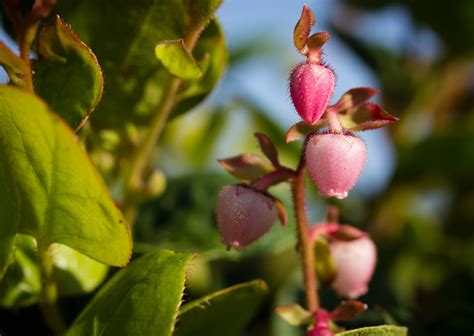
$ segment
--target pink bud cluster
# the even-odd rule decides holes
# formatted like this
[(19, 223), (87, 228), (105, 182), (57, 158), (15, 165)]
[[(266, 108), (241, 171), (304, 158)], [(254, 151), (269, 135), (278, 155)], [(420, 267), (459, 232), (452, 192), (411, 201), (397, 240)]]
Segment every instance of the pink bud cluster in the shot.
[[(330, 38), (327, 33), (319, 32), (308, 38), (305, 45), (299, 51), (307, 56), (307, 61), (296, 66), (290, 76), (290, 94), (296, 110), (305, 123), (311, 125), (317, 124), (326, 113), (332, 131), (316, 134), (306, 143), (305, 158), (310, 175), (323, 197), (335, 197), (341, 199), (346, 198), (350, 189), (354, 186), (364, 166), (366, 154), (365, 144), (361, 140), (351, 133), (344, 133), (338, 119), (337, 111), (333, 110), (328, 112), (328, 106), (333, 94), (335, 83), (335, 76), (333, 71), (321, 61), (321, 47)], [(312, 40), (318, 40), (316, 47), (312, 47)], [(302, 15), (304, 17), (309, 9), (305, 8)], [(314, 21), (310, 19), (310, 23)]]

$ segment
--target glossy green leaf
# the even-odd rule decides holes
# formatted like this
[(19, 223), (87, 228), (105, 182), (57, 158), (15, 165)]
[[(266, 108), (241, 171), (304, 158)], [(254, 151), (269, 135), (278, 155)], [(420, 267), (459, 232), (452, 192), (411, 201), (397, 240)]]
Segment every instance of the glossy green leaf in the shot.
[(181, 38), (180, 40), (164, 41), (158, 43), (155, 48), (155, 56), (161, 61), (164, 66), (171, 74), (183, 79), (197, 79), (202, 76), (202, 72)]
[(380, 326), (368, 327), (350, 330), (344, 332), (338, 333), (335, 335), (346, 336), (406, 336), (408, 331), (406, 327), (393, 326), (389, 325), (382, 325)]
[[(14, 255), (14, 261), (9, 267), (2, 282), (0, 284), (0, 305), (7, 307), (13, 307), (17, 308), (33, 304), (38, 302), (41, 288), (40, 272), (38, 265), (36, 251), (37, 247), (34, 238), (26, 235), (18, 235), (16, 241)], [(54, 267), (54, 271), (58, 284), (60, 295), (75, 295), (92, 291), (104, 280), (108, 270), (108, 266), (97, 262), (64, 245), (54, 244), (51, 248), (52, 259)]]
[(46, 246), (56, 242), (66, 245), (100, 262), (121, 267), (127, 263), (131, 252), (131, 241), (128, 227), (112, 199), (105, 184), (74, 137), (73, 133), (58, 116), (49, 111), (48, 107), (38, 98), (11, 86), (0, 86), (0, 185), (1, 193), (0, 212), (2, 231), (13, 231), (14, 227), (18, 232), (30, 235), (40, 240), (41, 245)]
[(146, 335), (167, 336), (172, 334), (179, 307), (181, 303), (184, 287), (186, 270), (192, 255), (176, 253), (166, 250), (148, 254), (139, 258), (113, 276), (86, 307), (72, 325), (67, 335)]
[(267, 285), (261, 280), (256, 280), (224, 289), (199, 299), (190, 302), (184, 305), (180, 310), (178, 322), (174, 336), (181, 336), (193, 335), (219, 336), (224, 335), (228, 336), (237, 335), (241, 335), (242, 330), (254, 315), (268, 290)]
[[(165, 84), (169, 79), (168, 71), (156, 57), (154, 52), (156, 44), (162, 41), (185, 39), (184, 33), (198, 29), (191, 23), (201, 22), (205, 24), (213, 15), (215, 8), (220, 2), (215, 0), (203, 0), (186, 3), (180, 0), (167, 1), (159, 0), (139, 0), (135, 1), (119, 0), (113, 2), (90, 0), (72, 0), (58, 2), (58, 9), (61, 14), (94, 52), (103, 68), (106, 86), (103, 98), (91, 121), (97, 127), (118, 127), (129, 121), (146, 124), (161, 100)], [(180, 88), (172, 115), (183, 113), (198, 104), (212, 90), (225, 69), (227, 51), (222, 32), (216, 20), (212, 19), (209, 24), (200, 35), (192, 54), (203, 71), (203, 75), (198, 80), (185, 82)], [(199, 8), (195, 13), (188, 8)], [(201, 21), (202, 17), (208, 20)]]
[(30, 71), (28, 67), (24, 61), (19, 57), (12, 52), (4, 43), (0, 41), (0, 65), (4, 68), (12, 83), (20, 87), (25, 87), (24, 79), (26, 74)]
[(84, 124), (100, 100), (104, 83), (100, 66), (94, 54), (58, 15), (46, 25), (38, 38), (37, 49), (39, 57), (38, 61), (34, 62), (34, 80), (36, 93), (46, 101), (54, 111), (60, 114), (75, 131)]

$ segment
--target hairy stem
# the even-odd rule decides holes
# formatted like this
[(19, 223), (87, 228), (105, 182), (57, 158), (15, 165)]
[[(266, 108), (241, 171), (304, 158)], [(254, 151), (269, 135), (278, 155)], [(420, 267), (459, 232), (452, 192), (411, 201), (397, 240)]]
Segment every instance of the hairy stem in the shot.
[(38, 251), (37, 251), (41, 277), (40, 309), (46, 323), (55, 335), (64, 335), (66, 330), (66, 325), (60, 313), (58, 305), (58, 292), (57, 285), (54, 278), (52, 261), (47, 247), (38, 244)]
[(339, 116), (337, 111), (331, 108), (328, 108), (326, 112), (326, 117), (327, 119), (332, 133), (339, 133), (337, 134), (343, 133), (343, 128), (339, 119)]
[(319, 299), (317, 289), (317, 282), (315, 268), (315, 259), (313, 246), (310, 240), (308, 231), (309, 227), (305, 211), (305, 174), (304, 176), (305, 167), (302, 159), (296, 173), (296, 175), (292, 182), (292, 190), (295, 214), (296, 218), (299, 244), (306, 295), (306, 302), (308, 310), (315, 313), (319, 308)]
[[(150, 124), (150, 126), (141, 142), (138, 146), (136, 151), (132, 156), (130, 165), (125, 176), (123, 209), (124, 215), (129, 224), (133, 225), (138, 209), (138, 203), (136, 195), (143, 188), (143, 177), (145, 170), (148, 165), (153, 149), (158, 141), (163, 130), (169, 118), (171, 112), (176, 102), (176, 97), (182, 83), (181, 79), (170, 75), (163, 89), (163, 97), (155, 112)], [(192, 52), (200, 34), (205, 27), (199, 27), (192, 30), (182, 38), (188, 50)]]

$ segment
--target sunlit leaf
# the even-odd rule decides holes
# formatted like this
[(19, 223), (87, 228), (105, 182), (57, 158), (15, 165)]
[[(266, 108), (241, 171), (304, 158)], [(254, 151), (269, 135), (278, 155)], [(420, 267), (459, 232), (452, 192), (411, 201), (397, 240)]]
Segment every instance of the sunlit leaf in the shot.
[(167, 336), (172, 335), (179, 308), (183, 295), (186, 271), (192, 255), (188, 254), (175, 253), (166, 249), (158, 252), (150, 253), (135, 260), (116, 274), (104, 285), (73, 323), (67, 335), (148, 335)]
[(170, 73), (182, 79), (196, 79), (202, 76), (202, 72), (191, 54), (185, 45), (183, 40), (181, 38), (180, 40), (162, 41), (157, 44), (155, 48), (155, 52), (156, 56)]
[(131, 252), (131, 245), (128, 227), (110, 196), (105, 184), (74, 137), (73, 133), (61, 119), (50, 111), (46, 105), (36, 97), (10, 86), (0, 86), (0, 183), (1, 189), (9, 191), (0, 193), (0, 216), (2, 220), (2, 229), (10, 232), (14, 229), (21, 233), (31, 235), (40, 240), (42, 246), (47, 246), (56, 242), (69, 246), (90, 257), (106, 264), (121, 266), (127, 263)]

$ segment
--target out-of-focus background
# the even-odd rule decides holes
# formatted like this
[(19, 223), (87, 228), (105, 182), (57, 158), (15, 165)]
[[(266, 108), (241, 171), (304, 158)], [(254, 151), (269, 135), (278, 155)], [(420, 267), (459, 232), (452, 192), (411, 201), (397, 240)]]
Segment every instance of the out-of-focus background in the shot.
[[(387, 110), (400, 118), (399, 122), (387, 128), (360, 134), (368, 146), (368, 157), (365, 170), (357, 186), (344, 201), (321, 199), (312, 185), (308, 183), (308, 209), (312, 222), (322, 221), (328, 204), (340, 206), (341, 221), (370, 232), (378, 247), (379, 257), (377, 269), (368, 294), (360, 299), (369, 305), (369, 310), (347, 327), (392, 323), (409, 326), (411, 335), (472, 335), (474, 327), (474, 0), (460, 0), (448, 2), (428, 0), (319, 0), (306, 2), (316, 14), (316, 29), (328, 31), (332, 37), (325, 47), (325, 60), (338, 75), (334, 102), (348, 89), (359, 86), (372, 86), (382, 91), (375, 99)], [(215, 160), (245, 152), (259, 153), (253, 132), (265, 132), (280, 149), (283, 162), (291, 166), (296, 164), (302, 143), (285, 144), (284, 132), (299, 119), (291, 104), (287, 87), (288, 72), (302, 59), (293, 47), (292, 33), (304, 1), (284, 0), (226, 0), (217, 14), (223, 27), (230, 50), (229, 69), (218, 87), (207, 100), (192, 112), (174, 119), (167, 127), (160, 146), (156, 166), (167, 178), (162, 180), (163, 194), (145, 205), (134, 228), (135, 251), (138, 255), (158, 246), (184, 251), (196, 251), (200, 254), (194, 261), (185, 299), (190, 299), (244, 281), (262, 277), (268, 284), (272, 292), (244, 335), (301, 336), (302, 331), (288, 325), (277, 317), (273, 310), (276, 305), (303, 301), (303, 293), (288, 186), (277, 186), (271, 190), (286, 203), (291, 221), (285, 229), (276, 224), (266, 236), (243, 252), (228, 251), (220, 244), (214, 217), (215, 197), (222, 186), (236, 181), (222, 171)], [(329, 309), (339, 302), (331, 290), (322, 288), (322, 303)]]

